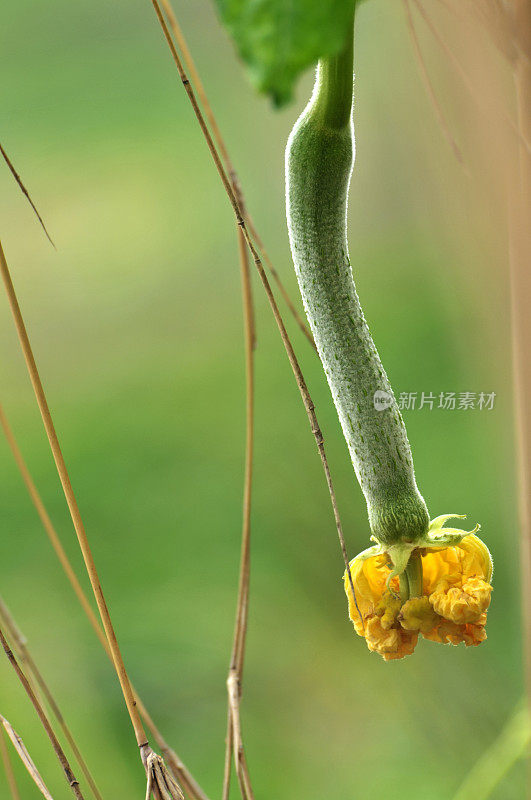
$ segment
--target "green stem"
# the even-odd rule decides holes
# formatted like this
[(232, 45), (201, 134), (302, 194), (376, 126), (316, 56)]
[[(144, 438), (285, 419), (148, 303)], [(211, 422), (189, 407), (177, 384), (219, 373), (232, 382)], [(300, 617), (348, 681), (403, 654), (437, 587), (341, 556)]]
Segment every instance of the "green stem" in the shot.
[(408, 576), (404, 570), (399, 576), (399, 596), (402, 603), (405, 603), (410, 597), (410, 588)]
[[(341, 53), (320, 61), (312, 98), (293, 129), (286, 149), (287, 215), (292, 255), (306, 312), (331, 391), (358, 480), (365, 495), (372, 534), (385, 545), (401, 541), (416, 542), (426, 533), (429, 523), (428, 511), (416, 484), (410, 448), (404, 424), (391, 387), (366, 323), (356, 290), (349, 258), (346, 231), (347, 198), (353, 163), (352, 89), (353, 85), (353, 36), (349, 36)], [(375, 405), (375, 394), (386, 399), (383, 407)]]
[(339, 54), (320, 61), (318, 67), (314, 92), (315, 96), (314, 112), (322, 117), (322, 123), (332, 128), (342, 128), (350, 122), (352, 110), (353, 90), (353, 37), (351, 28), (344, 48)]
[(409, 598), (418, 597), (422, 596), (423, 590), (422, 561), (420, 554), (418, 550), (414, 550), (411, 554), (410, 558), (405, 570), (409, 585)]

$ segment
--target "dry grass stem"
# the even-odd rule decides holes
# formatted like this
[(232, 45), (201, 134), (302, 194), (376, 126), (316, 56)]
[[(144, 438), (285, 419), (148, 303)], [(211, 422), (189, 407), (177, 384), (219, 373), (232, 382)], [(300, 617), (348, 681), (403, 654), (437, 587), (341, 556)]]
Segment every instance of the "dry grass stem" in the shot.
[[(476, 91), (466, 71), (452, 49), (448, 45), (427, 13), (420, 0), (413, 0), (419, 12), (435, 39), (458, 73), (463, 84), (480, 111), (487, 115), (491, 114), (494, 110), (485, 102), (486, 98), (483, 93)], [(513, 134), (525, 148), (528, 154), (531, 154), (531, 140), (524, 138), (519, 130), (518, 126), (504, 108), (498, 108), (501, 118), (509, 128)]]
[(5, 161), (17, 184), (29, 203), (37, 218), (46, 236), (55, 249), (55, 245), (34, 202), (11, 161), (2, 145), (0, 143), (0, 153)]
[[(528, 355), (531, 336), (531, 159), (522, 142), (531, 140), (531, 61), (529, 57), (531, 50), (531, 4), (526, 0), (515, 0), (516, 28), (525, 39), (522, 43), (513, 69), (520, 141), (512, 190), (510, 241), (510, 264), (514, 390), (515, 400), (516, 444), (518, 467), (518, 488), (521, 554), (522, 614), (526, 686), (528, 709), (531, 716), (531, 360)], [(531, 760), (528, 765), (528, 795), (531, 796)]]
[(295, 306), (283, 284), (279, 275), (269, 256), (264, 244), (254, 224), (253, 218), (247, 209), (245, 218), (249, 231), (262, 255), (264, 261), (273, 277), (286, 304), (296, 323), (316, 353), (317, 350), (313, 336), (310, 330), (303, 320)]
[(312, 334), (297, 310), (278, 273), (267, 253), (264, 244), (259, 236), (249, 212), (245, 205), (241, 185), (204, 87), (183, 33), (172, 7), (170, 0), (161, 0), (161, 5), (167, 18), (178, 47), (181, 52), (192, 83), (203, 107), (223, 163), (230, 180), (234, 193), (240, 200), (240, 207), (249, 230), (263, 256), (265, 262), (274, 279), (283, 298), (295, 321), (314, 349), (315, 345)]
[(22, 740), (6, 718), (0, 715), (0, 721), (21, 760), (29, 774), (44, 797), (48, 800), (54, 800), (43, 781)]
[[(242, 690), (243, 667), (246, 639), (249, 599), (251, 514), (254, 436), (254, 340), (253, 311), (248, 250), (242, 231), (238, 227), (238, 243), (242, 288), (242, 298), (244, 314), (244, 329), (246, 380), (246, 439), (240, 564), (237, 607), (232, 649), (227, 685), (228, 697), (225, 761), (222, 795), (223, 800), (227, 800), (230, 788), (231, 750), (238, 737), (238, 749), (234, 748), (234, 763), (240, 787), (245, 787), (246, 791), (242, 791), (242, 797), (252, 799), (253, 795), (246, 761), (242, 759), (244, 749), (241, 734), (240, 705)], [(233, 702), (229, 682), (235, 673), (238, 690), (237, 704)], [(241, 208), (244, 200), (239, 194), (238, 198)]]
[(140, 750), (147, 745), (146, 736), (137, 709), (102, 589), (81, 516), (51, 415), (42, 383), (36, 364), (3, 249), (0, 242), (0, 269), (16, 329), (45, 429), (78, 540), (112, 655), (114, 664)]
[[(151, 0), (176, 66), (182, 83), (188, 96), (221, 180), (235, 214), (237, 223), (241, 228), (268, 299), (299, 389), (321, 460), (330, 497), (342, 553), (347, 571), (349, 562), (334, 488), (324, 446), (323, 436), (317, 421), (314, 404), (308, 389), (272, 290), (259, 255), (247, 228), (231, 184), (222, 164), (191, 85), (175, 47), (162, 14), (158, 0)], [(348, 572), (354, 598), (356, 597), (349, 570)]]
[[(14, 434), (8, 422), (5, 412), (0, 404), (0, 423), (30, 497), (37, 511), (49, 540), (68, 579), (103, 648), (112, 663), (112, 655), (104, 632), (81, 585), (40, 496), (22, 455)], [(186, 792), (192, 800), (209, 800), (207, 796), (179, 757), (168, 745), (139, 696), (133, 688), (136, 699), (138, 709), (158, 746), (177, 780), (181, 782)]]
[[(240, 790), (243, 800), (254, 800), (254, 796), (244, 749), (241, 729), (240, 710), (241, 688), (238, 672), (235, 668), (230, 672), (227, 680), (228, 700), (229, 707), (228, 712), (230, 730), (227, 740), (227, 750), (232, 749), (236, 773)], [(223, 800), (227, 800), (229, 792), (229, 785), (227, 781), (223, 788)], [(227, 776), (227, 770), (225, 770), (225, 780)]]
[(184, 796), (179, 786), (167, 770), (163, 760), (159, 755), (152, 752), (148, 755), (146, 766), (147, 781), (146, 800), (152, 796), (157, 800), (184, 800)]
[(9, 610), (0, 596), (0, 623), (7, 632), (17, 655), (26, 667), (28, 679), (32, 677), (42, 692), (66, 739), (70, 746), (78, 764), (96, 800), (103, 800), (89, 769), (50, 689), (37, 666), (33, 657), (30, 652), (25, 638), (18, 628)]
[(33, 690), (25, 674), (21, 668), (13, 652), (10, 647), (2, 629), (0, 627), (0, 643), (3, 648), (6, 655), (31, 702), (49, 738), (55, 753), (60, 763), (68, 783), (71, 788), (73, 793), (77, 800), (84, 800), (84, 796), (67, 758), (55, 734), (44, 709)]
[[(531, 224), (531, 2), (524, 0), (505, 2), (498, 0), (476, 0), (468, 4), (450, 3), (444, 0), (444, 5), (456, 13), (467, 12), (471, 30), (475, 34), (479, 20), (502, 56), (513, 77), (517, 122), (510, 121), (512, 130), (516, 130), (516, 138), (512, 141), (497, 142), (492, 161), (501, 172), (502, 184), (507, 191), (509, 218), (509, 256), (514, 404), (515, 408), (515, 446), (517, 458), (517, 487), (521, 552), (522, 635), (525, 666), (525, 678), (528, 708), (525, 713), (527, 727), (531, 708), (531, 362), (529, 356), (529, 344), (531, 340)], [(415, 0), (434, 36), (442, 43), (437, 30), (420, 4), (420, 0)], [(491, 757), (483, 763), (487, 773), (495, 771), (496, 765)], [(527, 796), (531, 798), (531, 762), (528, 762), (528, 777)], [(463, 79), (468, 86), (467, 74), (461, 71)], [(451, 57), (453, 52), (443, 44)], [(505, 105), (502, 100), (498, 100), (500, 107)], [(459, 63), (453, 56), (453, 64)], [(489, 96), (488, 88), (484, 95)]]
[(423, 80), (426, 90), (434, 109), (443, 133), (453, 151), (456, 158), (461, 165), (465, 167), (464, 160), (460, 149), (451, 131), (438, 99), (429, 75), (421, 50), (410, 7), (409, 0), (403, 0), (406, 14), (406, 19), (409, 32), (421, 76)]
[(18, 336), (50, 446), (73, 523), (101, 618), (115, 670), (119, 681), (140, 752), (142, 762), (145, 768), (150, 750), (136, 701), (117, 640), (80, 513), (51, 415), (42, 383), (35, 361), (4, 253), (0, 242), (0, 269)]
[(64, 571), (84, 611), (103, 646), (108, 649), (107, 640), (92, 606), (83, 589), (72, 565), (64, 549), (25, 462), (4, 410), (0, 404), (0, 424), (3, 430), (4, 434), (31, 500), (36, 510), (51, 544)]
[(9, 754), (6, 741), (7, 733), (3, 727), (0, 731), (0, 756), (4, 769), (12, 800), (20, 800), (20, 796), (15, 776)]
[[(529, 144), (531, 140), (531, 3), (527, 0), (515, 0), (511, 3), (502, 3), (497, 0), (475, 0), (470, 9), (482, 20), (495, 45), (507, 56), (507, 62), (513, 77), (517, 115), (518, 149), (508, 146), (503, 148), (507, 175), (509, 219), (509, 253), (514, 404), (515, 408), (515, 443), (517, 462), (518, 497), (521, 557), (522, 632), (526, 690), (528, 706), (527, 713), (531, 716), (531, 362), (528, 345), (531, 341), (531, 224), (531, 161)], [(528, 761), (528, 776), (527, 796), (531, 798), (531, 761)]]

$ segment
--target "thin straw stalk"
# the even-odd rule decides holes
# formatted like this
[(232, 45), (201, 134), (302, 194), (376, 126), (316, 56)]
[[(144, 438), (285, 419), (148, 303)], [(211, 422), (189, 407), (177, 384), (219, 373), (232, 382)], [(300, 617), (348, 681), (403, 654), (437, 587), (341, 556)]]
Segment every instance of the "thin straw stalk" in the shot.
[(315, 350), (315, 345), (311, 332), (297, 310), (278, 273), (267, 253), (264, 245), (257, 231), (245, 202), (239, 178), (231, 160), (229, 153), (199, 74), (183, 33), (172, 7), (170, 0), (161, 0), (161, 4), (188, 71), (191, 82), (195, 89), (208, 121), (222, 161), (224, 165), (235, 195), (239, 198), (242, 213), (251, 234), (263, 256), (265, 262), (274, 279), (283, 298), (297, 324), (311, 345)]
[[(223, 788), (223, 798), (228, 797), (231, 767), (231, 750), (234, 745), (234, 758), (238, 779), (244, 796), (253, 797), (241, 739), (240, 704), (242, 689), (242, 675), (247, 625), (250, 566), (250, 525), (252, 482), (254, 395), (254, 348), (256, 344), (255, 324), (247, 244), (241, 228), (237, 225), (244, 319), (245, 358), (246, 366), (246, 436), (242, 536), (238, 597), (232, 654), (227, 681), (228, 697), (228, 720)], [(249, 222), (249, 217), (236, 171), (233, 165), (202, 82), (176, 16), (168, 0), (160, 0), (175, 39), (180, 49), (210, 126), (243, 217)], [(270, 263), (270, 269), (292, 313), (313, 345), (313, 339), (307, 327), (301, 320), (274, 267)], [(231, 688), (235, 683), (238, 688), (236, 692)]]
[(147, 746), (146, 736), (137, 709), (104, 596), (75, 495), (71, 483), (34, 357), (13, 284), (3, 249), (0, 242), (0, 269), (14, 320), (15, 326), (50, 446), (78, 540), (112, 655), (114, 664), (120, 683), (138, 745), (142, 752)]
[(41, 216), (28, 191), (8, 155), (2, 145), (0, 143), (0, 153), (8, 167), (17, 184), (29, 203), (41, 226), (46, 236), (55, 249), (55, 245), (47, 229)]
[[(531, 6), (527, 0), (515, 0), (515, 22), (523, 40), (513, 71), (517, 110), (517, 121), (519, 133), (518, 169), (513, 187), (510, 257), (513, 361), (513, 374), (515, 403), (521, 557), (522, 622), (523, 626), (525, 677), (528, 709), (531, 714), (531, 398), (531, 361), (529, 357), (529, 345), (531, 338), (531, 159), (523, 143), (531, 141)], [(531, 796), (531, 761), (528, 765), (528, 795)]]
[[(112, 663), (112, 655), (105, 634), (79, 581), (72, 565), (66, 553), (22, 455), (15, 436), (8, 422), (4, 409), (0, 406), (0, 423), (31, 500), (37, 511), (49, 540), (68, 579), (100, 643)], [(176, 778), (181, 781), (188, 795), (194, 800), (208, 800), (207, 796), (179, 757), (168, 745), (136, 691), (133, 688), (138, 709), (158, 746)]]
[(464, 160), (460, 149), (451, 131), (434, 89), (423, 57), (414, 23), (409, 0), (403, 0), (406, 16), (407, 25), (420, 72), (428, 95), (436, 114), (440, 126), (458, 162), (464, 167)]
[(73, 793), (77, 800), (84, 800), (84, 796), (82, 792), (68, 760), (54, 732), (43, 707), (32, 688), (26, 676), (17, 661), (1, 628), (0, 629), (0, 643), (3, 648), (6, 655), (31, 702), (43, 726), (63, 770), (66, 779)]
[(0, 269), (18, 336), (50, 446), (87, 570), (105, 632), (116, 673), (118, 677), (145, 770), (147, 770), (147, 760), (152, 751), (149, 745), (117, 640), (76, 499), (54, 425), (18, 302), (3, 249), (0, 242)]
[[(254, 797), (244, 752), (244, 747), (241, 732), (240, 705), (242, 690), (242, 681), (248, 617), (250, 568), (251, 509), (254, 441), (254, 337), (253, 312), (248, 251), (242, 231), (238, 228), (238, 244), (241, 276), (244, 317), (245, 366), (246, 378), (246, 436), (240, 567), (237, 606), (232, 651), (227, 682), (228, 699), (225, 762), (222, 796), (223, 800), (228, 800), (230, 785), (231, 761), (231, 749), (233, 750), (235, 768), (242, 796), (246, 800), (253, 800)], [(239, 196), (240, 206), (244, 202)]]
[[(517, 491), (519, 511), (522, 620), (522, 633), (525, 677), (528, 711), (531, 712), (531, 400), (531, 363), (528, 352), (531, 339), (531, 270), (531, 119), (531, 1), (523, 0), (506, 3), (495, 0), (476, 0), (468, 5), (444, 0), (443, 5), (466, 22), (475, 36), (479, 20), (512, 72), (517, 119), (516, 124), (501, 104), (502, 117), (515, 137), (516, 148), (510, 140), (497, 147), (493, 163), (501, 164), (508, 195), (509, 227), (509, 275), (511, 306), (511, 329), (515, 418), (515, 445), (517, 465)], [(464, 85), (480, 107), (487, 108), (488, 92), (480, 93), (474, 91), (467, 73), (430, 18), (420, 0), (413, 1), (433, 35), (458, 71)], [(531, 762), (528, 768), (527, 796), (531, 798)]]
[(6, 741), (7, 734), (5, 732), (3, 726), (0, 731), (0, 755), (4, 769), (12, 800), (20, 800), (20, 796), (12, 764), (10, 759)]
[[(456, 54), (449, 46), (441, 34), (438, 26), (434, 24), (420, 0), (413, 0), (415, 5), (427, 26), (444, 53), (453, 65), (469, 95), (481, 112), (488, 118), (493, 112), (492, 104), (487, 103), (483, 93), (476, 91), (467, 73)], [(529, 141), (522, 137), (517, 125), (504, 108), (499, 108), (500, 116), (511, 132), (526, 150), (528, 154), (531, 154), (531, 145)], [(477, 28), (475, 19), (473, 22), (475, 33)], [(461, 8), (461, 6), (456, 6), (454, 10)]]
[(318, 423), (314, 404), (305, 381), (282, 317), (258, 252), (250, 235), (236, 196), (222, 163), (203, 115), (200, 109), (192, 86), (178, 54), (162, 14), (158, 0), (151, 0), (153, 6), (181, 80), (189, 99), (225, 190), (236, 217), (236, 222), (241, 228), (270, 305), (304, 405), (320, 457), (329, 493), (342, 554), (349, 577), (354, 598), (356, 597), (354, 588), (348, 567), (349, 561), (337, 501), (324, 446), (324, 439)]
[(25, 768), (39, 790), (46, 800), (53, 800), (53, 799), (37, 769), (23, 741), (8, 720), (0, 714), (0, 723), (8, 737)]
[(0, 596), (0, 624), (7, 631), (13, 646), (21, 661), (25, 664), (28, 671), (28, 680), (31, 675), (43, 694), (64, 735), (70, 746), (78, 764), (85, 777), (90, 788), (96, 800), (103, 800), (84, 758), (81, 753), (77, 744), (49, 687), (42, 675), (27, 645), (27, 641), (21, 633), (3, 599)]

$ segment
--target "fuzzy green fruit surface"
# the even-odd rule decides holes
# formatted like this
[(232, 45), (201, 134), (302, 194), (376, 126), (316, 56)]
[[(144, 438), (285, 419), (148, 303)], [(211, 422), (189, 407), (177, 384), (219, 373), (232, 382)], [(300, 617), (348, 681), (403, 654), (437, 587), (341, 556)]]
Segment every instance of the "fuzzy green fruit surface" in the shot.
[(391, 387), (367, 325), (356, 290), (349, 258), (346, 230), (347, 199), (354, 158), (352, 111), (353, 70), (352, 47), (350, 42), (340, 56), (320, 62), (313, 96), (297, 122), (289, 138), (286, 153), (286, 184), (287, 216), (292, 256), (306, 312), (331, 391), (358, 480), (366, 499), (372, 535), (383, 543), (390, 544), (400, 540), (413, 542), (425, 535), (429, 525), (428, 511), (416, 484), (411, 452), (405, 427)]

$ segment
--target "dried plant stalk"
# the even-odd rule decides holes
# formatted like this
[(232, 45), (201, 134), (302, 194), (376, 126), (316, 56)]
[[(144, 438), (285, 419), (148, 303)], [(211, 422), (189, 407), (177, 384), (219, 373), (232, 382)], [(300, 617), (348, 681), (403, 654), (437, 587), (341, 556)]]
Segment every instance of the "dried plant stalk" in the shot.
[[(236, 217), (236, 222), (240, 226), (267, 297), (302, 398), (321, 461), (326, 480), (343, 557), (350, 580), (349, 561), (337, 501), (324, 446), (324, 439), (318, 423), (314, 404), (304, 378), (281, 314), (258, 252), (251, 237), (237, 199), (199, 106), (192, 86), (185, 71), (162, 14), (158, 0), (151, 0), (153, 6), (184, 88), (188, 96), (218, 173)], [(355, 587), (351, 584), (352, 593), (355, 599)]]
[(155, 800), (184, 800), (184, 796), (179, 786), (168, 772), (162, 758), (155, 753), (151, 753), (148, 757), (146, 767), (148, 779), (146, 794), (146, 800), (153, 794)]
[(55, 249), (55, 245), (36, 206), (33, 201), (20, 176), (16, 170), (13, 164), (2, 145), (0, 143), (0, 153), (7, 165), (17, 184), (29, 203), (39, 222), (46, 236)]
[[(492, 112), (492, 108), (485, 102), (485, 98), (482, 93), (475, 91), (474, 87), (466, 71), (463, 67), (459, 59), (454, 52), (448, 45), (437, 27), (430, 18), (420, 0), (412, 0), (427, 26), (444, 53), (453, 65), (459, 76), (469, 95), (479, 109), (488, 117)], [(501, 118), (515, 137), (519, 140), (520, 144), (524, 146), (528, 154), (531, 154), (531, 146), (530, 141), (522, 138), (517, 125), (503, 107), (500, 111)], [(461, 13), (462, 8), (460, 4), (451, 10), (456, 11), (458, 7)], [(474, 32), (477, 28), (474, 20)]]
[(79, 765), (96, 800), (103, 800), (89, 769), (51, 691), (36, 664), (27, 645), (27, 641), (18, 628), (9, 610), (0, 596), (0, 623), (8, 633), (13, 646), (21, 661), (25, 664), (28, 671), (27, 678), (32, 677), (42, 692), (65, 737), (68, 742)]
[[(243, 743), (238, 733), (241, 729), (240, 712), (240, 703), (242, 691), (242, 674), (247, 624), (250, 569), (250, 526), (254, 421), (254, 348), (256, 344), (255, 324), (247, 245), (241, 228), (237, 225), (239, 255), (244, 316), (245, 359), (246, 369), (246, 440), (243, 509), (242, 536), (238, 597), (232, 653), (227, 682), (228, 692), (227, 729), (223, 791), (223, 798), (227, 798), (229, 794), (231, 766), (231, 752), (234, 742), (234, 760), (240, 787), (248, 787), (248, 796), (253, 797), (246, 761), (242, 759)], [(169, 0), (160, 1), (190, 74), (191, 80), (203, 107), (243, 217), (250, 222), (239, 180), (186, 41)], [(270, 264), (270, 269), (289, 308), (304, 332), (313, 344), (313, 338), (297, 312), (274, 267)], [(238, 688), (236, 693), (229, 688), (234, 680)]]
[(43, 781), (22, 740), (7, 719), (0, 715), (0, 721), (21, 760), (29, 774), (43, 795), (48, 800), (54, 800)]
[(17, 675), (36, 712), (51, 743), (54, 751), (60, 763), (68, 783), (71, 788), (76, 800), (84, 800), (84, 796), (67, 758), (54, 732), (43, 707), (32, 688), (26, 676), (9, 646), (8, 642), (1, 628), (0, 629), (0, 643), (3, 648), (6, 655)]
[[(517, 458), (518, 493), (521, 552), (522, 633), (528, 706), (526, 716), (531, 715), (531, 400), (531, 362), (528, 351), (531, 340), (531, 270), (531, 98), (531, 2), (524, 0), (505, 2), (498, 0), (476, 0), (468, 4), (444, 0), (443, 5), (467, 24), (475, 36), (480, 22), (511, 71), (514, 81), (517, 118), (516, 124), (501, 104), (496, 108), (514, 135), (517, 149), (508, 141), (497, 147), (494, 162), (501, 167), (503, 181), (508, 193), (509, 223), (509, 250), (513, 376), (513, 387), (515, 411), (515, 446)], [(489, 94), (475, 92), (467, 73), (430, 18), (420, 0), (413, 1), (436, 40), (457, 70), (463, 83), (480, 108), (484, 108)], [(486, 774), (493, 775), (498, 769), (495, 752), (481, 761)], [(489, 796), (487, 792), (478, 795), (476, 786), (467, 779), (463, 796)], [(531, 762), (528, 769), (528, 794), (531, 798)]]
[[(112, 655), (105, 634), (79, 581), (72, 565), (66, 553), (22, 455), (15, 436), (8, 422), (4, 409), (0, 406), (0, 423), (31, 500), (35, 507), (51, 544), (66, 575), (99, 641), (112, 663)], [(158, 746), (177, 780), (181, 782), (186, 792), (192, 800), (210, 800), (179, 757), (168, 745), (134, 688), (133, 689), (138, 709)]]
[[(531, 4), (526, 0), (517, 0), (514, 4), (515, 28), (519, 33), (517, 50), (518, 55), (513, 66), (519, 132), (518, 167), (512, 189), (513, 196), (511, 206), (512, 215), (510, 255), (513, 360), (513, 368), (516, 420), (516, 444), (518, 464), (518, 484), (522, 577), (522, 618), (524, 642), (525, 674), (528, 708), (531, 715), (531, 361), (528, 354), (531, 337), (531, 159), (524, 142), (531, 142)], [(528, 770), (528, 790), (531, 796), (531, 761)]]
[(3, 249), (0, 242), (0, 269), (11, 309), (16, 329), (43, 422), (81, 550), (105, 632), (115, 669), (121, 688), (140, 752), (143, 765), (147, 770), (147, 760), (152, 751), (149, 745), (112, 623), (88, 540), (51, 415), (18, 302)]
[[(224, 776), (222, 794), (223, 800), (228, 800), (231, 766), (231, 749), (234, 748), (234, 763), (243, 798), (252, 800), (253, 796), (250, 778), (244, 754), (244, 746), (241, 737), (240, 702), (242, 693), (242, 678), (247, 628), (249, 600), (251, 512), (254, 439), (254, 320), (247, 245), (241, 231), (238, 227), (238, 242), (244, 315), (245, 364), (246, 372), (246, 438), (240, 566), (236, 617), (231, 658), (227, 683), (228, 694), (227, 729)], [(231, 691), (231, 682), (235, 682), (236, 692)], [(240, 196), (240, 204), (244, 203)]]
[(168, 20), (169, 25), (181, 52), (193, 86), (203, 107), (221, 158), (231, 183), (235, 195), (239, 200), (241, 211), (251, 234), (263, 256), (265, 262), (276, 283), (281, 294), (289, 310), (300, 329), (315, 350), (315, 345), (311, 332), (297, 310), (278, 273), (267, 253), (264, 245), (257, 231), (245, 202), (240, 182), (210, 103), (187, 43), (172, 6), (170, 0), (161, 0), (161, 5)]
[(410, 7), (409, 0), (403, 0), (408, 28), (413, 47), (423, 81), (428, 95), (436, 114), (440, 126), (458, 162), (464, 167), (464, 160), (460, 149), (451, 131), (434, 89), (422, 54)]
[(6, 742), (7, 733), (3, 728), (0, 732), (0, 755), (3, 765), (12, 800), (20, 800), (20, 796), (15, 776), (9, 755)]
[[(198, 103), (193, 87), (184, 68), (165, 21), (158, 0), (151, 0), (155, 11), (179, 74), (182, 83), (188, 96), (219, 175), (234, 211), (237, 223), (240, 227), (267, 295), (306, 409), (321, 459), (330, 496), (343, 557), (348, 570), (348, 557), (328, 462), (325, 454), (323, 437), (316, 418), (314, 405), (304, 379), (289, 337), (258, 253), (248, 229), (244, 210), (238, 196), (238, 188), (233, 183), (223, 164)], [(241, 683), (238, 677), (238, 669), (231, 668), (227, 682), (230, 706), (227, 739), (227, 749), (233, 745), (240, 787), (244, 799), (253, 797), (244, 753), (239, 720), (239, 700)], [(246, 604), (244, 580), (244, 573), (240, 572), (240, 593), (237, 616), (242, 612)], [(230, 766), (226, 755), (223, 794), (223, 800), (227, 799), (230, 775)], [(240, 624), (236, 621), (235, 644), (238, 649), (238, 629)], [(169, 8), (169, 0), (161, 0), (165, 8)], [(227, 151), (223, 144), (220, 152)], [(355, 599), (355, 592), (353, 584), (351, 588)], [(172, 16), (176, 24), (175, 15), (171, 11)]]

